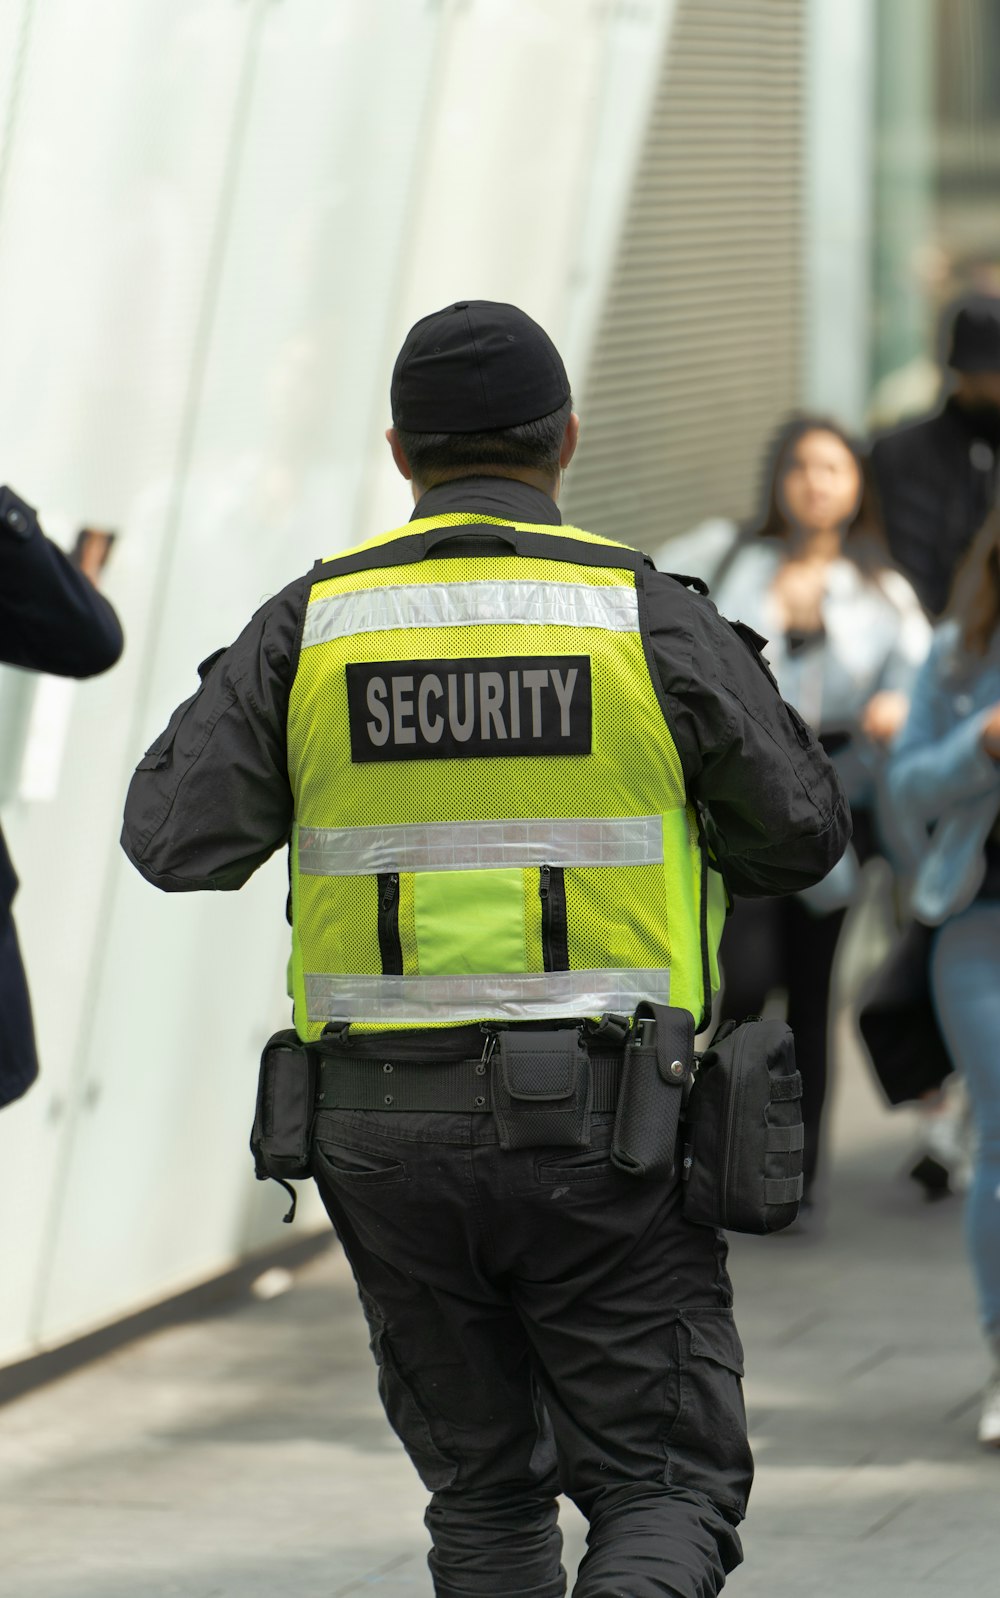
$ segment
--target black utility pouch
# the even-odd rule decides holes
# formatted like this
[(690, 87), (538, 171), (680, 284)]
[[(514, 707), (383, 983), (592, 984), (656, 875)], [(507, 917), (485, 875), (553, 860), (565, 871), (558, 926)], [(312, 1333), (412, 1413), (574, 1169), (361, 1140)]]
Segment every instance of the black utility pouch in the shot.
[(757, 1235), (777, 1231), (795, 1221), (803, 1188), (802, 1157), (801, 1077), (796, 1069), (792, 1032), (783, 1021), (757, 1020), (724, 1023), (701, 1058), (685, 1112), (684, 1215), (690, 1222)]
[(501, 1147), (512, 1150), (545, 1147), (589, 1148), (592, 1093), (588, 1055), (575, 1028), (547, 1031), (501, 1032), (493, 1063), (492, 1104)]
[(290, 1179), (301, 1179), (311, 1175), (311, 1144), (317, 1084), (317, 1059), (314, 1051), (302, 1043), (294, 1031), (283, 1031), (273, 1036), (266, 1045), (261, 1058), (255, 1115), (250, 1141), (258, 1180), (272, 1179), (286, 1187), (292, 1198), (292, 1207), (284, 1219), (291, 1222), (295, 1209), (295, 1192), (287, 1186)]
[(626, 1047), (618, 1097), (611, 1154), (612, 1163), (623, 1172), (640, 1177), (669, 1179), (674, 1172), (684, 1088), (692, 1081), (694, 1024), (691, 1012), (681, 1008), (642, 1003), (636, 1013), (632, 1039)]

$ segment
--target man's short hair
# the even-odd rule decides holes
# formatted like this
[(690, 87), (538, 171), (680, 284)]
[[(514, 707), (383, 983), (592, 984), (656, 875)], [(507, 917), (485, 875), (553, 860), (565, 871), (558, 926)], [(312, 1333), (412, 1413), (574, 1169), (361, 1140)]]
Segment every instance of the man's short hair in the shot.
[(471, 473), (484, 468), (527, 468), (553, 474), (558, 473), (560, 449), (573, 406), (572, 397), (556, 410), (536, 420), (496, 431), (465, 433), (426, 433), (397, 428), (399, 441), (415, 479), (426, 486), (441, 474), (466, 469)]

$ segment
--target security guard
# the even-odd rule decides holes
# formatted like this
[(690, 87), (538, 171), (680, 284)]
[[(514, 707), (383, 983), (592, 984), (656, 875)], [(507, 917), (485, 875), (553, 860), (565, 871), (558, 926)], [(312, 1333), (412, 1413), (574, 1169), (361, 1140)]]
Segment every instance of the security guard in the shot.
[[(237, 889), (278, 846), (290, 844), (294, 1028), (321, 1052), (311, 1169), (360, 1287), (387, 1414), (432, 1496), (427, 1514), (435, 1591), (444, 1598), (558, 1598), (565, 1590), (556, 1496), (567, 1492), (590, 1520), (589, 1545), (576, 1595), (714, 1595), (741, 1557), (737, 1532), (752, 1477), (740, 1383), (742, 1360), (721, 1233), (684, 1221), (677, 1177), (640, 1178), (613, 1145), (625, 1042), (636, 1010), (692, 1029), (710, 1010), (725, 889), (751, 896), (805, 888), (831, 868), (850, 836), (846, 802), (824, 754), (778, 694), (751, 637), (722, 620), (694, 582), (662, 575), (630, 548), (561, 524), (557, 494), (579, 434), (563, 362), (543, 329), (511, 305), (464, 301), (421, 320), (408, 335), (393, 371), (390, 450), (417, 503), (410, 523), (320, 564), (259, 609), (237, 641), (202, 667), (202, 683), (139, 764), (127, 801), (123, 846), (144, 877), (163, 890)], [(642, 1136), (657, 1107), (634, 1114)]]

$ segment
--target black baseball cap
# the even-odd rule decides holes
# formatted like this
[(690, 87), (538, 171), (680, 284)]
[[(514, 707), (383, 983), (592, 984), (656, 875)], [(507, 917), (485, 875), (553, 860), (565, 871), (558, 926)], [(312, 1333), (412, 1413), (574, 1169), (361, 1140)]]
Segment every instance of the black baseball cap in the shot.
[(1000, 372), (1000, 296), (979, 295), (962, 301), (955, 312), (947, 361), (949, 367), (960, 372)]
[(510, 304), (480, 300), (458, 302), (421, 319), (410, 330), (397, 357), (391, 383), (392, 422), (406, 431), (454, 434), (497, 431), (539, 419), (559, 409), (570, 397), (570, 385), (561, 357), (545, 331), (523, 311)]

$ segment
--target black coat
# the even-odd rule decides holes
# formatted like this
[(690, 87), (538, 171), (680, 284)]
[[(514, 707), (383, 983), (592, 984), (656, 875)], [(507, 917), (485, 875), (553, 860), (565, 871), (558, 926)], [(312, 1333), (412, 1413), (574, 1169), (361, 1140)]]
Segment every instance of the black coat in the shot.
[(1000, 444), (1000, 418), (968, 411), (951, 398), (937, 414), (907, 424), (876, 441), (871, 452), (890, 550), (897, 565), (910, 581), (929, 615), (938, 617), (947, 604), (955, 569), (994, 502), (997, 489), (997, 461)]
[[(5, 486), (0, 489), (0, 661), (13, 666), (81, 679), (105, 671), (117, 661), (123, 648), (123, 634), (113, 608), (42, 532), (33, 509)], [(22, 1095), (37, 1076), (38, 1068), (27, 987), (11, 911), (18, 883), (3, 836), (0, 831), (0, 1107)]]

